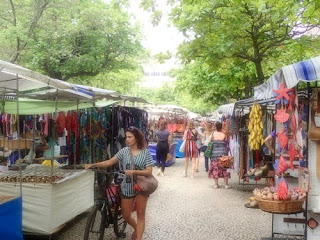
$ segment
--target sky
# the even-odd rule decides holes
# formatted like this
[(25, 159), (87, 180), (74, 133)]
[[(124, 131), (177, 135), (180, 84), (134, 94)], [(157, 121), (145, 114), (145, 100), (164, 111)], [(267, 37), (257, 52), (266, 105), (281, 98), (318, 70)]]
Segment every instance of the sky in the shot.
[(169, 26), (168, 14), (171, 8), (166, 5), (167, 0), (159, 0), (157, 1), (159, 9), (163, 11), (164, 15), (159, 25), (154, 27), (151, 23), (150, 17), (151, 13), (149, 13), (139, 8), (139, 2), (141, 1), (135, 0), (131, 0), (131, 11), (136, 17), (142, 26), (142, 29), (145, 36), (143, 43), (144, 47), (151, 51), (152, 55), (161, 52), (166, 52), (168, 49), (171, 53), (175, 54), (178, 46), (183, 40), (183, 36), (174, 26)]

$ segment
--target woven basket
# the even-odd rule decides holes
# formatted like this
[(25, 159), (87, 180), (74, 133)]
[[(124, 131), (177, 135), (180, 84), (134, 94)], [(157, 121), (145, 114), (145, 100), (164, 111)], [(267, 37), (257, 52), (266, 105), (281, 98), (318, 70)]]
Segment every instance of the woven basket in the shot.
[(298, 213), (302, 211), (303, 211), (302, 204), (303, 206), (304, 200), (288, 201), (274, 201), (259, 199), (258, 202), (259, 208), (264, 211), (272, 213), (288, 214), (291, 213)]

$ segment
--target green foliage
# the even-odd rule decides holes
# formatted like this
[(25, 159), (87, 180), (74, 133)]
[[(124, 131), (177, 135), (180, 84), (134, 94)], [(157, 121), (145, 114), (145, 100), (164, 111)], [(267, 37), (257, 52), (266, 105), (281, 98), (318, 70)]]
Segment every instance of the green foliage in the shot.
[[(5, 4), (1, 13), (7, 13), (8, 20), (1, 19), (4, 27), (0, 29), (0, 39), (3, 45), (9, 47), (0, 53), (1, 58), (18, 63), (29, 68), (42, 72), (54, 78), (65, 80), (72, 79), (73, 82), (83, 83), (88, 76), (97, 76), (91, 80), (98, 86), (114, 86), (119, 90), (120, 85), (124, 87), (121, 91), (128, 92), (133, 82), (138, 80), (138, 76), (142, 76), (139, 66), (139, 62), (146, 54), (141, 44), (142, 35), (139, 26), (133, 25), (130, 20), (130, 16), (127, 12), (129, 5), (127, 0), (112, 0), (107, 2), (99, 0), (86, 1), (80, 0), (45, 0), (29, 1), (17, 1), (13, 3), (16, 13), (17, 24), (12, 23), (13, 14), (10, 14), (11, 4)], [(107, 82), (98, 83), (97, 79), (103, 79)], [(122, 82), (129, 79), (128, 87)], [(114, 76), (119, 74), (119, 80)], [(11, 37), (6, 39), (3, 35)], [(39, 18), (35, 21), (35, 15)]]
[(156, 59), (158, 63), (163, 64), (168, 60), (172, 58), (172, 54), (168, 51), (164, 52), (166, 53), (159, 53), (154, 55), (154, 59)]
[(218, 104), (226, 102), (231, 98), (238, 99), (244, 97), (250, 97), (253, 87), (262, 83), (272, 74), (282, 66), (315, 56), (319, 54), (319, 36), (313, 36), (307, 35), (319, 22), (316, 5), (316, 1), (298, 1), (286, 0), (282, 1), (268, 0), (251, 1), (245, 0), (194, 1), (193, 1), (189, 0), (180, 0), (171, 13), (171, 18), (177, 28), (188, 38), (179, 48), (179, 55), (185, 64), (183, 69), (173, 73), (177, 79), (177, 86), (180, 91), (186, 90), (194, 97), (202, 97), (212, 103)]

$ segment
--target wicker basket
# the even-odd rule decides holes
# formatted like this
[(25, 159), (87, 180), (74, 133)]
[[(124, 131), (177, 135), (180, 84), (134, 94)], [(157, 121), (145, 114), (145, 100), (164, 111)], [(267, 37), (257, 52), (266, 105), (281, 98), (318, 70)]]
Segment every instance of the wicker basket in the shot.
[(305, 200), (287, 201), (274, 201), (259, 199), (258, 202), (259, 208), (264, 211), (272, 213), (289, 214), (302, 212), (303, 210), (302, 206)]

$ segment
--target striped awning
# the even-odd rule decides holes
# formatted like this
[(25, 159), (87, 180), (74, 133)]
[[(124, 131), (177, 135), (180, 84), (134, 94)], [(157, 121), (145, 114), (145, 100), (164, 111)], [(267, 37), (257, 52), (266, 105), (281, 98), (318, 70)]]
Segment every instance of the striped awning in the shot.
[(310, 82), (320, 80), (320, 56), (313, 58), (283, 67), (279, 70), (267, 80), (267, 82), (261, 85), (254, 88), (254, 99), (259, 100), (265, 99), (269, 99), (275, 97), (274, 89), (279, 89), (280, 83), (283, 82), (285, 83), (287, 88), (292, 88), (296, 86), (300, 81)]

